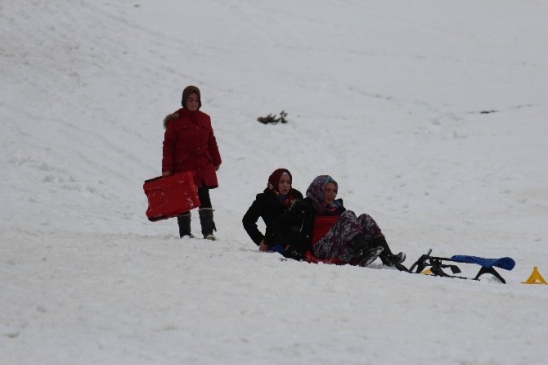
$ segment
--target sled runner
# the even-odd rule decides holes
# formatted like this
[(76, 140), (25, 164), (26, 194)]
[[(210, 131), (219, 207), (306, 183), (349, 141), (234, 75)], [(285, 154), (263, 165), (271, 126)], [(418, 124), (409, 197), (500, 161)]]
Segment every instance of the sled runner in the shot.
[(194, 175), (191, 171), (178, 173), (163, 177), (162, 176), (147, 180), (144, 183), (143, 188), (148, 200), (149, 205), (146, 214), (149, 220), (153, 222), (174, 217), (180, 214), (200, 206), (200, 202), (197, 193), (198, 189), (194, 182)]
[[(454, 255), (450, 258), (435, 257), (431, 255), (432, 250), (430, 249), (427, 254), (422, 255), (409, 269), (402, 265), (396, 265), (398, 270), (413, 273), (422, 273), (425, 269), (429, 268), (429, 274), (435, 276), (456, 278), (478, 280), (484, 274), (490, 274), (498, 278), (504, 285), (506, 282), (494, 267), (505, 269), (511, 271), (515, 265), (515, 261), (511, 258), (507, 257), (499, 258), (484, 258), (475, 256), (461, 255)], [(460, 268), (451, 262), (471, 264), (478, 264), (480, 268), (476, 276), (472, 278), (454, 275), (461, 273)], [(444, 269), (450, 269), (452, 274), (445, 273)]]

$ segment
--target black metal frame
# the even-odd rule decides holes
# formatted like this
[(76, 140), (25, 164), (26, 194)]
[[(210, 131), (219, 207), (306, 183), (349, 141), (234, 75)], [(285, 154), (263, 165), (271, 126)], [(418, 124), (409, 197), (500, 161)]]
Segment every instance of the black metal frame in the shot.
[[(494, 267), (485, 267), (480, 265), (481, 267), (476, 276), (473, 278), (455, 275), (461, 273), (460, 268), (454, 264), (448, 264), (444, 262), (450, 262), (469, 263), (465, 262), (457, 261), (447, 258), (431, 256), (431, 248), (428, 253), (424, 254), (408, 269), (404, 266), (400, 264), (396, 266), (398, 270), (413, 273), (420, 273), (429, 266), (430, 272), (435, 276), (457, 278), (461, 279), (478, 280), (484, 274), (490, 274), (494, 276), (504, 284), (506, 284), (506, 282)], [(447, 269), (448, 267), (451, 271), (452, 275), (447, 273), (442, 269)], [(468, 264), (477, 264), (472, 262)]]

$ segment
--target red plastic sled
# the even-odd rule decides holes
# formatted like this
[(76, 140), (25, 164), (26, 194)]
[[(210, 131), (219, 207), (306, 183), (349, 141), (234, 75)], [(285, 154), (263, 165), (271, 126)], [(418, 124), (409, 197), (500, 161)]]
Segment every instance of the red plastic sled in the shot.
[[(304, 261), (311, 263), (317, 264), (320, 263), (327, 264), (340, 265), (344, 265), (347, 264), (338, 258), (322, 259), (316, 258), (312, 253), (311, 251), (306, 251), (303, 256), (304, 256)], [(359, 264), (359, 260), (355, 259), (348, 263), (349, 265), (356, 266)]]
[(149, 203), (146, 213), (149, 220), (153, 222), (174, 217), (180, 214), (200, 206), (200, 202), (197, 193), (198, 189), (194, 182), (193, 174), (191, 171), (178, 173), (164, 177), (158, 177), (144, 181), (143, 188)]
[(344, 264), (341, 260), (336, 258), (328, 259), (320, 259), (315, 257), (311, 252), (312, 251), (306, 251), (304, 254), (304, 261), (311, 263), (317, 264), (320, 263), (329, 264), (340, 265), (344, 265)]

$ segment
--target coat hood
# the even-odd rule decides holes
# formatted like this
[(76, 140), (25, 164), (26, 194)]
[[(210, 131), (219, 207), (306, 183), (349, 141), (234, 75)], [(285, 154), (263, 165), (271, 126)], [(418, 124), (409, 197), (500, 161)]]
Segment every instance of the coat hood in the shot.
[(185, 109), (186, 107), (186, 102), (189, 96), (193, 93), (197, 95), (199, 102), (198, 110), (202, 107), (201, 100), (201, 93), (198, 87), (191, 85), (185, 88), (182, 93), (182, 97), (181, 104)]

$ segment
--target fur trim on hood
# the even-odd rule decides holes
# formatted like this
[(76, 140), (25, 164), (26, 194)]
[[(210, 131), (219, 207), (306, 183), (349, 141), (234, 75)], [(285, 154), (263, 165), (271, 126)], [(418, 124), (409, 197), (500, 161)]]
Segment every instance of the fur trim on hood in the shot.
[(168, 124), (173, 120), (179, 118), (179, 114), (177, 113), (171, 113), (173, 114), (169, 114), (164, 118), (163, 123), (164, 129), (167, 128)]

